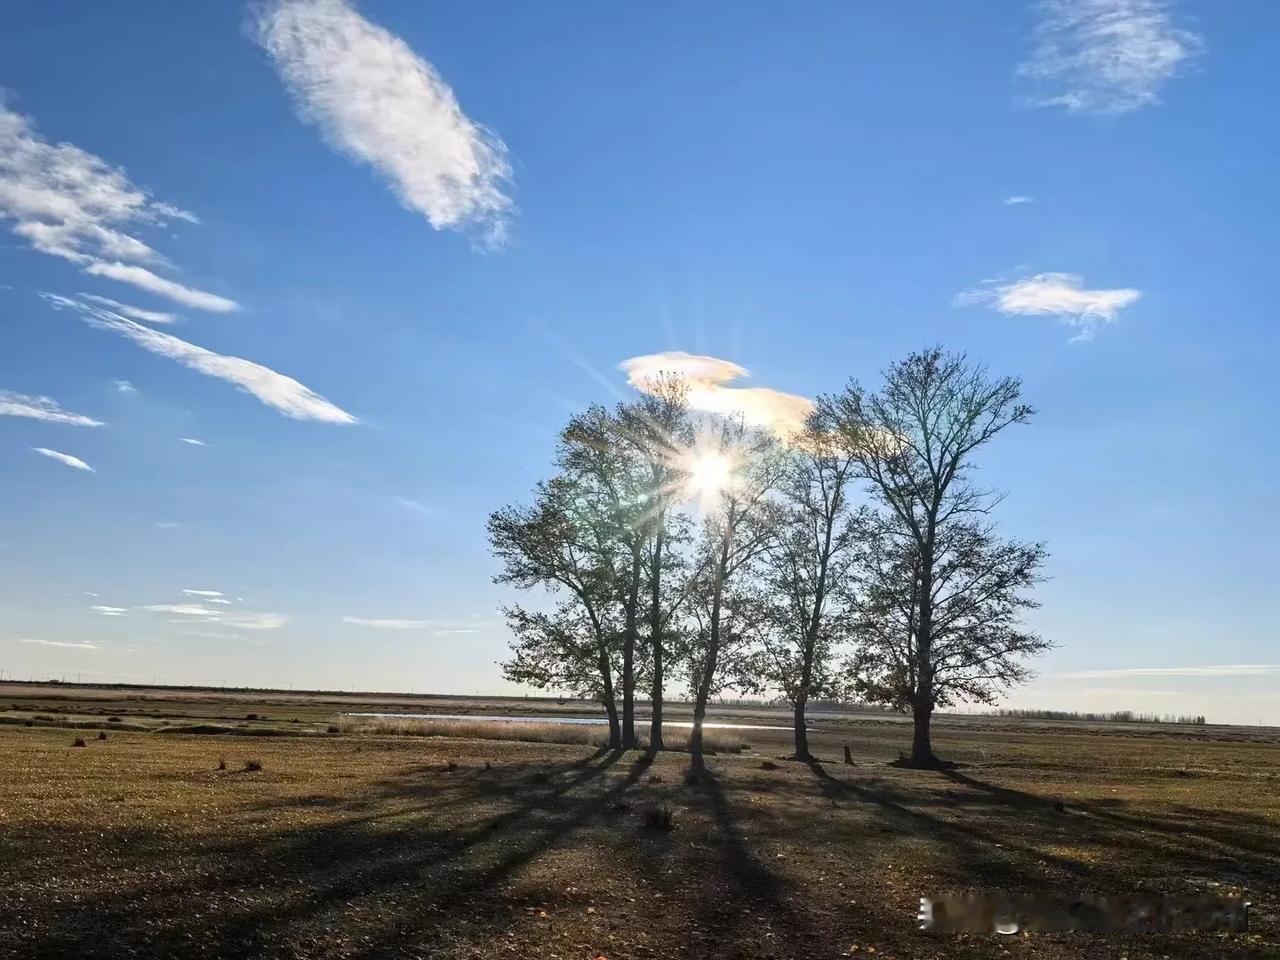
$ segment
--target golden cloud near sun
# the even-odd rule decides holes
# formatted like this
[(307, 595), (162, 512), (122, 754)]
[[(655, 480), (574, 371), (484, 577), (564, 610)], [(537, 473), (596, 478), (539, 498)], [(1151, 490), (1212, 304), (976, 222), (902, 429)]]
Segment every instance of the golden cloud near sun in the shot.
[(652, 392), (653, 384), (663, 375), (679, 378), (688, 385), (688, 404), (693, 409), (725, 416), (740, 415), (749, 426), (768, 428), (781, 437), (793, 435), (802, 429), (814, 406), (813, 401), (805, 397), (762, 387), (734, 387), (727, 384), (751, 376), (747, 369), (733, 362), (705, 355), (695, 355), (682, 351), (669, 351), (630, 358), (618, 366), (627, 374), (630, 385), (642, 392)]

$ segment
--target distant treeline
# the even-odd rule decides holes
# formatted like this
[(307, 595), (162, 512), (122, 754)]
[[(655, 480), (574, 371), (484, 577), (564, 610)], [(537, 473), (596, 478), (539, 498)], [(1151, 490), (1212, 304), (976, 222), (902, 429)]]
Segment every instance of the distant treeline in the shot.
[(1203, 725), (1207, 722), (1204, 715), (1183, 715), (1144, 713), (1125, 710), (1101, 713), (1059, 710), (1003, 708), (984, 712), (985, 715), (1025, 719), (1050, 720), (1067, 720), (1120, 723), (1157, 723)]

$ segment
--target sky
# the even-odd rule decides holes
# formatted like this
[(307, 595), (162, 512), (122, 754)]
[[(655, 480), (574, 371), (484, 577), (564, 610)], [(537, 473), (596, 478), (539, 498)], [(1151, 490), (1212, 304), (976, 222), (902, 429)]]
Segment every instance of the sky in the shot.
[(508, 644), (483, 521), (546, 475), (558, 428), (584, 406), (636, 395), (628, 380), (655, 355), (692, 354), (704, 406), (746, 404), (767, 421), (855, 377), (873, 386), (887, 363), (935, 342), (1022, 381), (1036, 420), (1004, 434), (983, 454), (981, 481), (1008, 492), (999, 514), (1005, 535), (1046, 541), (1051, 554), (1032, 625), (1056, 644), (1011, 705), (1205, 714), (1216, 721), (1280, 723), (1279, 596), (1274, 581), (1278, 293), (1274, 36), (1280, 12), (1273, 4), (1140, 0), (896, 4), (713, 2), (669, 6), (320, 0), (190, 4), (21, 4), (5, 12), (0, 52), (0, 663), (4, 677), (483, 693), (513, 692), (496, 667)]

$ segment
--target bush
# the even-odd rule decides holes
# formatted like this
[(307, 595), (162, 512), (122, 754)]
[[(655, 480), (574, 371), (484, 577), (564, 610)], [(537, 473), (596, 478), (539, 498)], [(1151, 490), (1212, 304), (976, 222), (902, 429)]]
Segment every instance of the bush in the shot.
[(259, 719), (259, 715), (255, 713), (248, 713), (245, 719), (249, 721), (256, 721)]
[(97, 737), (97, 740), (104, 741), (108, 739), (107, 735), (105, 731), (100, 731)]
[(256, 759), (251, 759), (244, 762), (243, 768), (244, 772), (255, 772), (263, 770), (263, 765), (261, 761)]
[(338, 734), (342, 732), (340, 727), (335, 724), (330, 724), (327, 728), (327, 733), (332, 734)]
[(112, 723), (121, 723), (121, 718), (117, 716), (110, 716), (107, 722)]
[(759, 768), (763, 770), (779, 770), (779, 764), (769, 760), (764, 760), (759, 764)]
[(86, 747), (86, 743), (83, 738), (75, 738), (72, 744), (73, 747)]
[(223, 771), (227, 769), (227, 766), (225, 758), (220, 758), (217, 769)]
[(645, 829), (660, 831), (669, 831), (674, 829), (674, 812), (671, 807), (665, 804), (655, 804), (647, 807), (643, 810), (641, 819), (642, 825)]

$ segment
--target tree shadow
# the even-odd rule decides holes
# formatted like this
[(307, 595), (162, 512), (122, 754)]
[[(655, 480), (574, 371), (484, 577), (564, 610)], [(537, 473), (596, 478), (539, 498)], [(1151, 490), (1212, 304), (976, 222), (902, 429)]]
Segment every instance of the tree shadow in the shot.
[[(142, 898), (130, 889), (99, 893), (59, 906), (58, 923), (19, 952), (32, 956), (127, 957), (210, 956), (233, 958), (327, 953), (340, 942), (343, 957), (364, 958), (436, 954), (457, 941), (500, 934), (516, 905), (502, 890), (522, 868), (562, 843), (638, 780), (646, 767), (635, 763), (624, 776), (605, 776), (624, 754), (614, 750), (561, 770), (544, 783), (535, 769), (487, 770), (504, 788), (480, 817), (438, 817), (437, 794), (423, 772), (382, 782), (375, 794), (404, 805), (381, 812), (363, 810), (313, 823), (282, 817), (289, 825), (182, 852), (184, 869), (163, 869), (167, 857), (151, 844), (138, 848), (137, 864), (153, 867)], [(304, 812), (317, 808), (313, 795), (294, 809)], [(441, 778), (450, 774), (436, 769), (428, 773)]]

